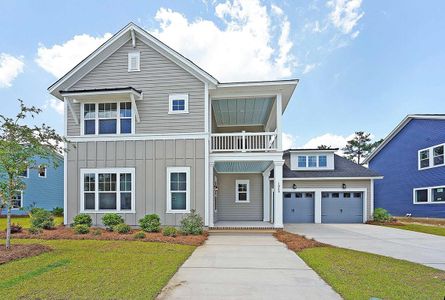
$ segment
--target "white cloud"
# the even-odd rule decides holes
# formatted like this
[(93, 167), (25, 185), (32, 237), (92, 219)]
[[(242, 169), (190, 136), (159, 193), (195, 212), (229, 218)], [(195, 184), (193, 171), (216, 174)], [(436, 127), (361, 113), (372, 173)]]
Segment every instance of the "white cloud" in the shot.
[(347, 141), (352, 139), (354, 137), (354, 133), (348, 136), (337, 135), (329, 133), (325, 134), (311, 139), (301, 148), (316, 148), (321, 145), (331, 146), (333, 148), (338, 148), (340, 149), (339, 153), (341, 154), (342, 153), (341, 149), (345, 147), (347, 143)]
[(102, 36), (94, 37), (87, 34), (76, 35), (70, 40), (60, 45), (58, 44), (48, 48), (41, 44), (40, 44), (37, 52), (36, 63), (45, 70), (56, 77), (60, 77), (66, 73), (97, 48), (112, 36), (109, 32)]
[(310, 64), (306, 65), (303, 71), (303, 74), (306, 74), (312, 71), (317, 65), (318, 64)]
[[(333, 8), (329, 16), (330, 20), (335, 27), (339, 29), (342, 33), (346, 34), (350, 34), (364, 14), (361, 9), (362, 0), (332, 0), (327, 3), (328, 7)], [(355, 31), (352, 35), (352, 38), (356, 38), (360, 31)]]
[(295, 147), (295, 142), (296, 138), (291, 134), (282, 132), (282, 148), (285, 150), (290, 149), (294, 147)]
[(47, 100), (43, 107), (43, 109), (51, 108), (59, 114), (62, 115), (64, 114), (64, 104), (62, 101), (52, 98), (48, 100)]
[(212, 21), (203, 19), (189, 20), (182, 14), (171, 9), (161, 8), (157, 11), (155, 18), (161, 28), (150, 31), (161, 40), (195, 62), (217, 78), (223, 81), (246, 80), (256, 80), (289, 77), (292, 73), (292, 67), (296, 65), (296, 59), (290, 54), (293, 44), (289, 38), (290, 28), (290, 23), (282, 9), (275, 5), (271, 6), (269, 10), (257, 0), (247, 1), (234, 0), (216, 4), (214, 13), (222, 27)]
[(22, 56), (18, 57), (15, 57), (6, 53), (0, 53), (0, 88), (3, 88), (12, 86), (12, 82), (19, 74), (23, 72), (24, 64)]

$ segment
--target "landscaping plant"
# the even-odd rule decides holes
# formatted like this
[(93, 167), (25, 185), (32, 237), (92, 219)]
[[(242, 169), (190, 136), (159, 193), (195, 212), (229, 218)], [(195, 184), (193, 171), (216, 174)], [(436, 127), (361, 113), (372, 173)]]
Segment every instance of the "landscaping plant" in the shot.
[(22, 232), (23, 227), (19, 224), (13, 223), (11, 225), (11, 234), (18, 233)]
[(106, 213), (102, 218), (102, 222), (108, 231), (113, 231), (113, 227), (124, 222), (123, 218), (119, 215), (115, 213)]
[(30, 219), (31, 227), (39, 228), (44, 229), (52, 229), (55, 227), (54, 218), (52, 214), (48, 211), (41, 208), (37, 208), (39, 209), (34, 209), (33, 213), (31, 215)]
[(88, 225), (82, 224), (78, 224), (73, 227), (75, 233), (78, 234), (85, 234), (89, 233), (90, 230)]
[(11, 117), (0, 115), (0, 199), (0, 205), (6, 208), (7, 219), (6, 242), (6, 249), (10, 249), (11, 245), (11, 210), (14, 205), (14, 199), (17, 192), (25, 189), (26, 186), (21, 176), (28, 168), (37, 168), (41, 163), (37, 163), (37, 159), (45, 160), (56, 168), (58, 164), (57, 154), (66, 151), (63, 145), (68, 141), (58, 134), (49, 126), (45, 124), (28, 126), (29, 119), (41, 113), (41, 109), (33, 106), (29, 107), (25, 106), (22, 100), (18, 100), (20, 107), (19, 111), (15, 116)]
[(203, 233), (203, 229), (204, 223), (202, 217), (198, 214), (197, 214), (195, 210), (191, 210), (191, 212), (188, 216), (184, 217), (181, 221), (181, 225), (180, 229), (183, 234), (199, 235)]
[(168, 236), (175, 237), (177, 236), (178, 232), (176, 228), (171, 226), (169, 226), (162, 229), (164, 230), (162, 232), (164, 236)]
[(64, 213), (64, 209), (60, 207), (57, 207), (53, 208), (53, 209), (51, 213), (54, 215), (52, 216), (59, 217), (63, 217)]
[(34, 234), (38, 234), (42, 232), (42, 229), (38, 227), (34, 227), (32, 226), (28, 229), (29, 231), (29, 233)]
[(73, 226), (80, 225), (80, 224), (85, 225), (86, 225), (89, 227), (93, 226), (92, 225), (92, 219), (90, 215), (83, 213), (76, 215), (73, 220)]
[(136, 239), (144, 239), (145, 237), (145, 233), (141, 231), (138, 232), (133, 235), (133, 237)]
[(156, 214), (148, 214), (150, 215), (146, 215), (141, 219), (139, 220), (139, 224), (142, 230), (146, 232), (159, 232), (160, 230), (160, 217)]
[(131, 227), (128, 225), (124, 223), (122, 223), (115, 225), (113, 228), (114, 231), (119, 233), (121, 234), (125, 234), (130, 232), (131, 231)]
[(373, 217), (374, 221), (383, 223), (390, 222), (392, 219), (392, 217), (386, 209), (382, 208), (376, 208), (374, 211)]

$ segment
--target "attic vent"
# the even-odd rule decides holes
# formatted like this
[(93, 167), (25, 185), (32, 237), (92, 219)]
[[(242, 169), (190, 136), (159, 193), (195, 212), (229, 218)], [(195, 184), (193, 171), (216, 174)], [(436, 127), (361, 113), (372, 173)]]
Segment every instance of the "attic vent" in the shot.
[(128, 54), (128, 72), (140, 71), (140, 52), (131, 52), (129, 53)]

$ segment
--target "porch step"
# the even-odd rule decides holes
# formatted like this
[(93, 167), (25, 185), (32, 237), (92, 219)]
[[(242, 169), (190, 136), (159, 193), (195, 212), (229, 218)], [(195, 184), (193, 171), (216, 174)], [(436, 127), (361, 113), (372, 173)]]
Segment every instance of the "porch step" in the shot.
[(248, 226), (244, 227), (210, 227), (208, 231), (210, 233), (238, 233), (242, 232), (255, 233), (255, 232), (260, 233), (272, 233), (276, 232), (276, 229), (272, 227), (257, 227), (253, 226), (251, 227)]

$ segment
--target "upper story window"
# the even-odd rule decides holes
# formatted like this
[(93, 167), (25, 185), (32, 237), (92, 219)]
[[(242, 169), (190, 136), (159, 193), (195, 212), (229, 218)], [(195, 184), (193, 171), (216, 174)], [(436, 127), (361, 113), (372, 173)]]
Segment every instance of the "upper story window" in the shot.
[(318, 158), (318, 166), (321, 167), (327, 167), (327, 156), (325, 155), (320, 155)]
[(188, 94), (170, 94), (169, 97), (169, 114), (184, 113), (188, 113), (188, 101), (189, 99)]
[(132, 106), (131, 102), (113, 102), (109, 103), (83, 103), (83, 134), (86, 135), (109, 134), (129, 134), (133, 133), (133, 122)]
[(308, 157), (308, 167), (317, 167), (317, 156), (311, 156), (313, 155), (309, 156)]
[(441, 145), (436, 145), (428, 148), (419, 150), (418, 155), (418, 166), (419, 170), (421, 169), (425, 169), (435, 167), (443, 166), (445, 165), (444, 156), (444, 152), (445, 144), (439, 144)]
[(327, 156), (325, 155), (299, 155), (297, 158), (297, 164), (298, 168), (323, 168), (327, 167)]
[(307, 165), (307, 156), (298, 156), (298, 167), (301, 168), (305, 168)]
[(44, 165), (40, 165), (38, 169), (38, 177), (42, 178), (46, 178), (47, 171), (47, 167)]
[(128, 53), (128, 72), (131, 72), (140, 71), (140, 52), (132, 52)]

